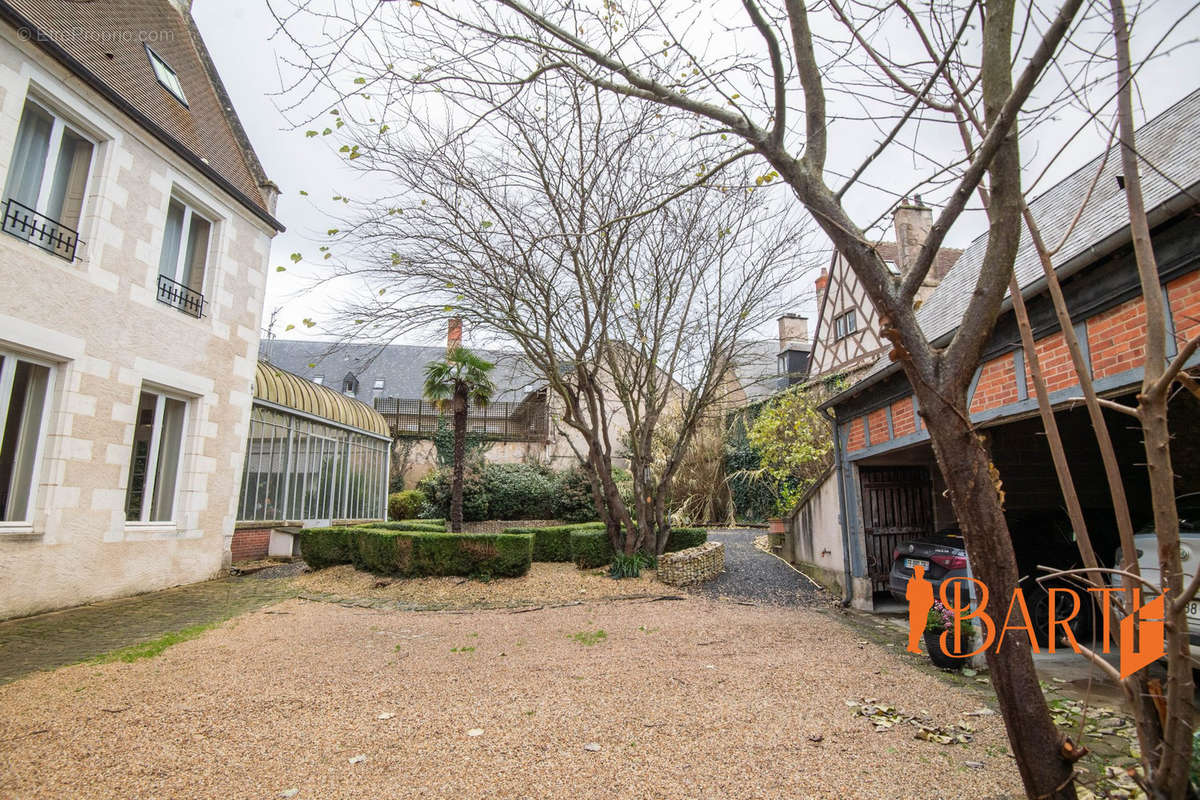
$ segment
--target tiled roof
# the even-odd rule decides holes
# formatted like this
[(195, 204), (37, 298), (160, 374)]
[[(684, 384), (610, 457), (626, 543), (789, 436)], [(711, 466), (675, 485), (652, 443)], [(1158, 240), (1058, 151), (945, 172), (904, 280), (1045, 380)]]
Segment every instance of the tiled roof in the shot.
[[(1115, 144), (1077, 225), (1066, 235), (1103, 159), (1103, 153), (1028, 204), (1046, 243), (1053, 248), (1067, 236), (1054, 257), (1056, 270), (1085, 255), (1092, 246), (1129, 227), (1125, 195), (1115, 177), (1123, 172), (1119, 153)], [(1145, 205), (1149, 213), (1181, 194), (1180, 186), (1188, 190), (1200, 181), (1200, 147), (1196, 146), (1200, 130), (1200, 90), (1195, 91), (1137, 129), (1137, 149), (1142, 158), (1141, 167)], [(927, 339), (933, 342), (952, 333), (959, 325), (974, 290), (987, 245), (987, 234), (982, 234), (963, 253), (957, 263), (919, 310), (916, 317)], [(1014, 267), (1017, 282), (1024, 290), (1044, 278), (1042, 265), (1024, 225)], [(843, 395), (856, 394), (883, 374), (900, 367), (883, 358), (859, 385), (850, 387)], [(1006, 293), (1006, 309), (1011, 302)]]
[[(445, 347), (343, 343), (278, 339), (271, 341), (264, 340), (260, 346), (260, 357), (288, 371), (310, 380), (321, 375), (326, 385), (339, 390), (346, 375), (353, 374), (358, 382), (357, 398), (369, 405), (373, 402), (375, 378), (381, 378), (385, 381), (382, 396), (406, 399), (422, 398), (425, 365), (446, 356)], [(497, 401), (520, 401), (533, 390), (542, 388), (546, 382), (536, 376), (526, 363), (514, 353), (471, 349), (474, 353), (495, 363), (496, 367), (489, 376), (497, 388), (492, 398)]]
[[(17, 28), (19, 37), (33, 41), (114, 102), (151, 132), (237, 198), (247, 208), (278, 229), (283, 229), (270, 213), (262, 185), (267, 181), (191, 17), (170, 0), (0, 0), (0, 15)], [(185, 107), (157, 79), (146, 53), (147, 43), (175, 70), (188, 102)]]

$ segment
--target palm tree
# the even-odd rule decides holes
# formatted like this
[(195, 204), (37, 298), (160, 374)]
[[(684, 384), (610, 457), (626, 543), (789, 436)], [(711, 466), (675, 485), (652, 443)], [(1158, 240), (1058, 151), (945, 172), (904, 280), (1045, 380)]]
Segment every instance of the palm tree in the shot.
[(456, 346), (448, 352), (445, 359), (429, 363), (425, 369), (424, 396), (444, 411), (448, 405), (453, 415), (454, 451), (451, 505), (450, 510), (450, 528), (452, 532), (461, 532), (463, 519), (463, 482), (467, 415), (468, 405), (486, 407), (495, 388), (488, 375), (495, 366), (461, 346)]

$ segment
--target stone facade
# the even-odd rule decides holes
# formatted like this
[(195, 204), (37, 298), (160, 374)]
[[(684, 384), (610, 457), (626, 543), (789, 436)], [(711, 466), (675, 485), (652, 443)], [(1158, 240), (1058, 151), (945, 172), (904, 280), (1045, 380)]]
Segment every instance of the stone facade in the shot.
[(724, 547), (722, 542), (709, 541), (701, 545), (660, 556), (658, 560), (657, 576), (660, 581), (673, 586), (683, 586), (706, 581), (716, 577), (724, 570)]
[[(11, 163), (26, 97), (33, 97), (95, 142), (78, 224), (79, 249), (71, 262), (6, 233), (0, 235), (0, 358), (32, 360), (49, 370), (27, 513), (0, 523), (0, 619), (211, 578), (227, 564), (244, 455), (272, 228), (45, 54), (7, 28), (0, 40), (0, 182), (20, 165)], [(169, 521), (127, 522), (127, 490), (143, 391), (158, 392), (184, 403), (173, 507)], [(159, 263), (170, 201), (182, 197), (212, 222), (203, 277), (204, 316), (198, 319), (158, 300)]]

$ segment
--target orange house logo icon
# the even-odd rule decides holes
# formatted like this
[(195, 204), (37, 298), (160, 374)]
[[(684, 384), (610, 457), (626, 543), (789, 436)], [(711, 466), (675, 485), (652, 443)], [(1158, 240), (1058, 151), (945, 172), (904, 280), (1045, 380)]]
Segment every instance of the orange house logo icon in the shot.
[[(938, 638), (938, 647), (948, 655), (967, 657), (985, 652), (995, 644), (996, 651), (1003, 646), (1005, 635), (1018, 630), (1026, 630), (1034, 653), (1040, 652), (1039, 639), (1021, 588), (1015, 589), (999, 629), (987, 610), (989, 595), (987, 587), (979, 579), (956, 577), (943, 581), (937, 594), (948, 618), (946, 628)], [(1132, 675), (1165, 655), (1165, 594), (1159, 594), (1151, 601), (1141, 605), (1139, 588), (1132, 590), (1132, 613), (1119, 620), (1117, 633), (1121, 678)], [(1055, 653), (1058, 630), (1074, 652), (1081, 653), (1081, 648), (1069, 624), (1083, 609), (1080, 595), (1074, 588), (1050, 587), (1049, 595), (1047, 627), (1041, 640), (1048, 642), (1047, 652)], [(908, 652), (921, 653), (919, 643), (925, 630), (929, 613), (935, 603), (935, 592), (922, 567), (917, 566), (906, 590), (909, 615)], [(1112, 593), (1122, 594), (1127, 590), (1116, 587), (1095, 587), (1086, 589), (1088, 593), (1096, 595), (1101, 605), (1102, 653), (1110, 653), (1112, 602)], [(977, 649), (963, 652), (972, 641), (963, 635), (965, 624), (976, 620), (983, 629), (983, 641)], [(1072, 611), (1061, 619), (1056, 617), (1060, 597), (1065, 594), (1072, 600)], [(975, 596), (974, 606), (969, 599), (973, 588)]]

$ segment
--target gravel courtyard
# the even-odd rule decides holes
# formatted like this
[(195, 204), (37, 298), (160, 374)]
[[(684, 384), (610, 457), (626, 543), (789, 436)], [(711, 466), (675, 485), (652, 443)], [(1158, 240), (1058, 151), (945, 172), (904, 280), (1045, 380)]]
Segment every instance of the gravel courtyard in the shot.
[[(988, 798), (1020, 793), (998, 716), (965, 716), (983, 705), (980, 696), (908, 665), (887, 649), (868, 643), (818, 609), (743, 605), (691, 596), (684, 600), (625, 600), (529, 611), (418, 612), (359, 608), (293, 599), (242, 616), (151, 658), (129, 663), (85, 664), (32, 675), (0, 688), (0, 797), (411, 798)], [(939, 726), (968, 721), (976, 730), (970, 744), (945, 745), (916, 739), (908, 722), (880, 732), (845, 701), (867, 698), (932, 718)]]

